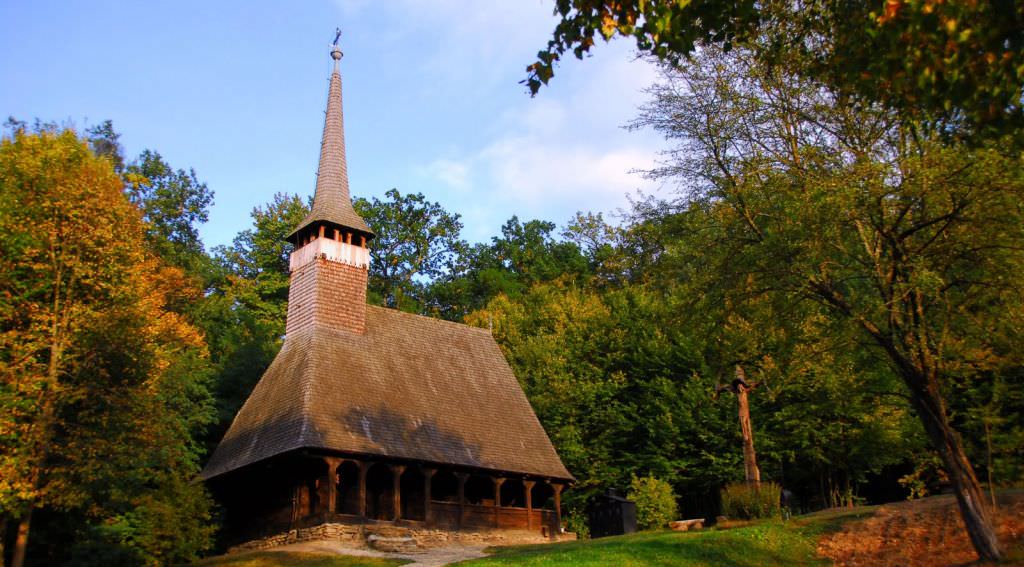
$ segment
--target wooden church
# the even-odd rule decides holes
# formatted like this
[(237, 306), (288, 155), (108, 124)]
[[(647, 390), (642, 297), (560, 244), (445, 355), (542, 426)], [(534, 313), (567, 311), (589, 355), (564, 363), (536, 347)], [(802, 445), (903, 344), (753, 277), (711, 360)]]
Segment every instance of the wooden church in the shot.
[(225, 510), (225, 539), (232, 544), (283, 534), (327, 534), (316, 526), (358, 527), (344, 532), (363, 534), (377, 526), (450, 533), (528, 533), (538, 537), (556, 537), (560, 530), (560, 492), (572, 481), (494, 339), (487, 330), (366, 305), (369, 252), (374, 233), (352, 207), (347, 173), (339, 64), (342, 54), (335, 42), (315, 194), (311, 212), (288, 238), (295, 248), (290, 258), (291, 274), (285, 338), (280, 351), (249, 396), (201, 474)]

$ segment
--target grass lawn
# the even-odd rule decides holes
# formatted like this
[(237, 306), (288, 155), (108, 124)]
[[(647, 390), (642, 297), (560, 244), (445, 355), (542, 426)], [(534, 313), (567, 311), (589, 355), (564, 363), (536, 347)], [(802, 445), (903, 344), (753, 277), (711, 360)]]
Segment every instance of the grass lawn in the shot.
[[(860, 564), (898, 564), (917, 563), (923, 553), (936, 565), (963, 565), (973, 556), (962, 529), (952, 525), (956, 518), (955, 502), (948, 496), (939, 496), (911, 502), (819, 512), (785, 521), (770, 520), (728, 529), (712, 529), (696, 532), (650, 532), (586, 541), (541, 545), (490, 548), (491, 556), (457, 564), (466, 567), (516, 565), (539, 566), (697, 566), (828, 565), (830, 560), (817, 556), (819, 541), (840, 558), (857, 557)], [(258, 567), (298, 565), (309, 567), (401, 565), (399, 561), (305, 553), (258, 552), (209, 559), (197, 564), (201, 566)], [(1009, 557), (1007, 564), (1024, 565), (1024, 539), (1017, 535), (1024, 532), (1024, 500), (1024, 495), (1001, 503), (1002, 527)], [(898, 540), (877, 549), (877, 538)]]
[(861, 509), (853, 512), (843, 512), (784, 522), (772, 521), (726, 530), (713, 529), (699, 532), (651, 532), (586, 541), (537, 546), (519, 546), (495, 548), (491, 557), (458, 564), (467, 567), (513, 565), (565, 565), (580, 566), (617, 565), (637, 567), (652, 566), (750, 566), (777, 565), (825, 565), (829, 563), (816, 556), (817, 541), (820, 534), (856, 517), (871, 514), (870, 510)]
[(266, 567), (289, 566), (316, 567), (383, 567), (401, 565), (406, 561), (366, 557), (331, 555), (312, 553), (288, 552), (253, 552), (231, 555), (214, 557), (198, 562), (196, 566), (207, 567)]

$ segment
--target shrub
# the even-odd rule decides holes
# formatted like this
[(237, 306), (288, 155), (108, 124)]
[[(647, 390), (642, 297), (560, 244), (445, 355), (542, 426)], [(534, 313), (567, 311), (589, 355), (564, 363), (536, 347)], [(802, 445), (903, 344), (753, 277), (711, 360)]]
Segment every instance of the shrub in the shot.
[(753, 519), (775, 517), (780, 514), (780, 503), (781, 487), (775, 482), (763, 482), (758, 485), (743, 483), (731, 483), (721, 490), (722, 514), (732, 519)]
[(677, 512), (677, 505), (674, 493), (670, 484), (652, 476), (638, 478), (633, 476), (627, 497), (636, 503), (638, 528), (644, 530), (659, 529), (667, 527), (668, 523), (676, 518)]
[(579, 540), (585, 540), (590, 539), (590, 532), (587, 515), (582, 510), (576, 509), (569, 509), (567, 514), (563, 518), (565, 529), (569, 532), (575, 533)]

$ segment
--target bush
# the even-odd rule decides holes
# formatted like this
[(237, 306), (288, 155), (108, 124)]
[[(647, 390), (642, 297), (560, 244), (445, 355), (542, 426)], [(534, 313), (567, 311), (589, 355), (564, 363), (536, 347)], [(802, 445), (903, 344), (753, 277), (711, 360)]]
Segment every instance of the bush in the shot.
[(638, 528), (642, 530), (660, 529), (667, 527), (668, 523), (676, 519), (677, 511), (677, 505), (674, 493), (670, 484), (652, 476), (638, 478), (633, 476), (627, 497), (636, 503)]
[(776, 482), (763, 482), (758, 485), (743, 483), (731, 483), (721, 490), (722, 514), (731, 519), (753, 519), (775, 517), (780, 514), (780, 502), (781, 488)]
[(587, 515), (582, 510), (570, 508), (567, 513), (563, 518), (565, 529), (569, 532), (575, 533), (579, 540), (585, 540), (590, 539), (590, 532)]

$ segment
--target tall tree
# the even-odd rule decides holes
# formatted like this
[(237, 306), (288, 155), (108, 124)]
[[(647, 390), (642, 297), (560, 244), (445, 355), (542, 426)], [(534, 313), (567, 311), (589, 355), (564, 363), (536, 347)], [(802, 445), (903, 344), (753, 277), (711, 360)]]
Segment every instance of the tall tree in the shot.
[(1012, 274), (1024, 262), (1020, 212), (1024, 175), (1019, 159), (991, 149), (947, 148), (933, 142), (913, 140), (887, 113), (849, 107), (820, 85), (761, 66), (740, 54), (727, 58), (712, 53), (700, 64), (672, 74), (679, 80), (655, 90), (655, 99), (638, 122), (655, 128), (678, 142), (677, 157), (653, 175), (693, 174), (685, 212), (701, 230), (690, 233), (689, 262), (703, 266), (726, 288), (738, 289), (752, 297), (768, 294), (792, 303), (814, 301), (834, 323), (832, 332), (866, 339), (903, 382), (912, 405), (953, 484), (971, 540), (981, 557), (994, 560), (1001, 555), (985, 500), (958, 433), (952, 428), (943, 393), (951, 382), (982, 379), (1015, 364), (1016, 321), (1021, 317), (1020, 291)]
[(386, 201), (376, 198), (355, 200), (353, 204), (356, 210), (376, 233), (370, 249), (371, 260), (369, 290), (371, 300), (395, 309), (419, 311), (424, 308), (423, 289), (425, 282), (450, 272), (457, 256), (465, 246), (460, 239), (462, 223), (458, 214), (449, 213), (438, 203), (428, 201), (422, 193), (402, 194), (396, 188), (386, 192)]
[(281, 346), (287, 310), (289, 278), (289, 256), (293, 247), (285, 239), (310, 211), (308, 206), (299, 196), (277, 193), (269, 203), (254, 208), (251, 214), (254, 226), (239, 233), (230, 247), (219, 247), (214, 250), (215, 260), (222, 267), (221, 278), (214, 283), (199, 309), (198, 317), (207, 335), (216, 376), (214, 389), (216, 394), (217, 420), (205, 439), (211, 449), (220, 439), (240, 407)]
[(152, 246), (167, 262), (193, 272), (197, 271), (204, 257), (204, 249), (198, 233), (198, 225), (207, 221), (209, 207), (213, 202), (213, 194), (203, 182), (199, 181), (194, 170), (173, 169), (158, 152), (144, 149), (136, 161), (126, 167), (127, 192), (132, 202), (139, 206), (148, 225), (147, 236)]
[[(138, 518), (146, 499), (150, 510), (169, 504), (162, 489), (176, 485), (179, 499), (193, 503), (194, 517), (177, 516), (169, 506), (163, 520), (182, 523), (182, 533), (202, 523), (209, 505), (201, 489), (186, 482), (198, 470), (192, 437), (208, 417), (202, 341), (195, 329), (166, 307), (173, 297), (194, 288), (183, 284), (180, 271), (166, 267), (146, 251), (139, 212), (123, 195), (121, 181), (108, 160), (95, 157), (73, 131), (30, 133), (20, 130), (0, 143), (0, 394), (0, 515), (19, 523), (13, 565), (20, 567), (25, 561), (34, 511), (41, 509), (61, 512), (82, 511), (95, 523), (133, 510)], [(142, 550), (149, 536), (139, 532), (135, 549), (153, 560), (188, 560), (208, 544), (210, 532), (198, 526), (190, 551), (182, 551), (174, 537), (163, 542), (164, 550)], [(112, 462), (125, 466), (113, 471)]]

